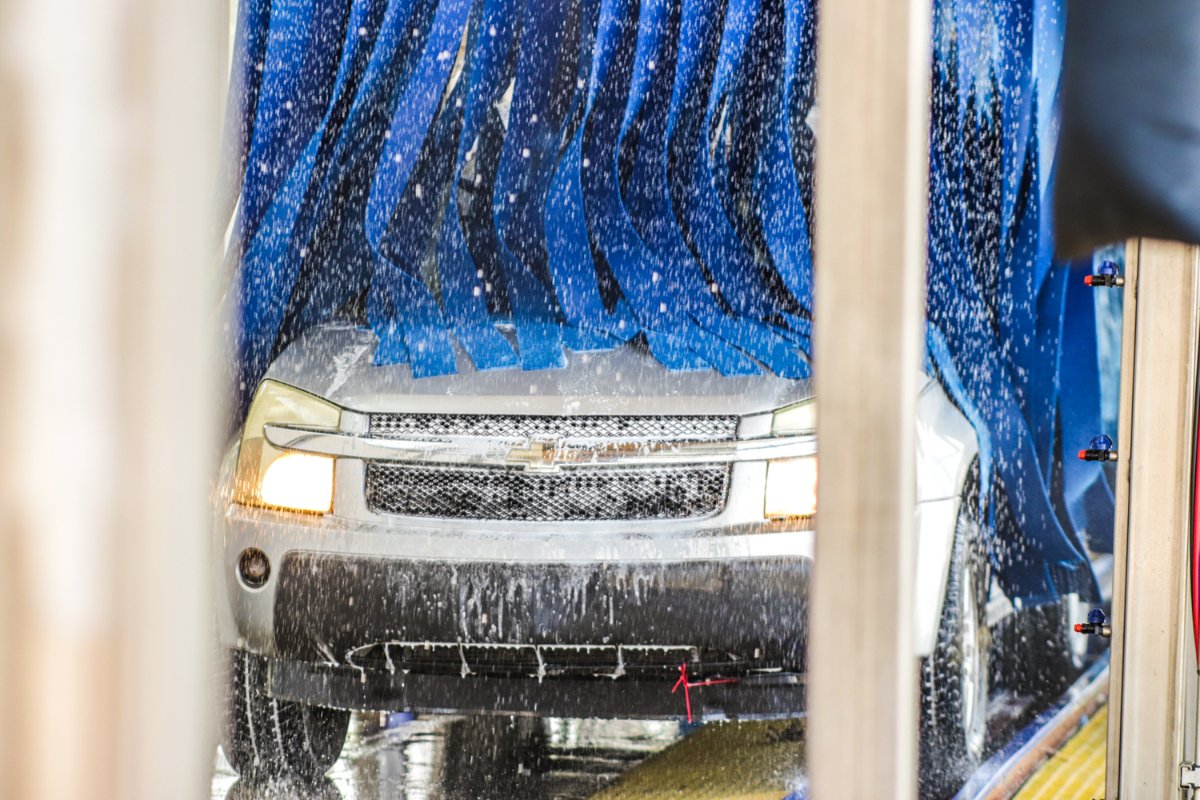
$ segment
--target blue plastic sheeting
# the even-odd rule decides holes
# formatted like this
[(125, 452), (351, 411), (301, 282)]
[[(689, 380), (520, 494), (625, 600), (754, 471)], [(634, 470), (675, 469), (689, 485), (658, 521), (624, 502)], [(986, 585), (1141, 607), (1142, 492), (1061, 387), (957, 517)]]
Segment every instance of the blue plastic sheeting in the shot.
[[(565, 352), (611, 349), (636, 339), (668, 368), (740, 375), (768, 370), (786, 377), (808, 377), (813, 279), (811, 248), (815, 14), (810, 0), (243, 0), (238, 23), (228, 139), (240, 155), (241, 186), (230, 251), (240, 268), (239, 370), (244, 402), (280, 347), (313, 325), (335, 318), (356, 319), (378, 334), (377, 364), (408, 363), (417, 377), (453, 372), (457, 347), (480, 369), (558, 367)], [(1042, 600), (1062, 591), (1094, 591), (1086, 551), (1109, 549), (1113, 502), (1105, 467), (1064, 458), (1100, 430), (1103, 386), (1095, 297), (1080, 281), (1091, 266), (1054, 262), (1048, 217), (1063, 20), (1060, 6), (1046, 0), (936, 0), (934, 20), (928, 364), (979, 431), (994, 563), (1012, 596)]]

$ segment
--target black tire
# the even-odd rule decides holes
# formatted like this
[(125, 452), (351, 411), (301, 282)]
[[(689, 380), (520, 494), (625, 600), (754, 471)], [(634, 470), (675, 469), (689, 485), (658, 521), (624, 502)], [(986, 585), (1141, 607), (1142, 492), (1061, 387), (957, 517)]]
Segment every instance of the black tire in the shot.
[(986, 748), (987, 708), (990, 691), (990, 666), (991, 632), (987, 625), (987, 606), (991, 585), (991, 570), (980, 524), (976, 466), (968, 480), (956, 528), (940, 626), (933, 654), (921, 663), (920, 756), (920, 797), (924, 800), (941, 800), (952, 795), (981, 762)]
[(1016, 614), (1009, 633), (1002, 641), (1002, 651), (1007, 653), (1003, 681), (1015, 693), (1042, 698), (1053, 698), (1068, 686), (1082, 671), (1087, 662), (1088, 652), (1088, 638), (1072, 631), (1072, 624), (1085, 618), (1088, 607), (1068, 596), (1041, 606), (1023, 609)]
[(227, 759), (240, 776), (249, 781), (296, 779), (311, 783), (321, 778), (337, 760), (347, 735), (351, 712), (272, 699), (267, 692), (267, 663), (262, 657), (236, 650), (230, 653), (230, 667), (222, 746)]

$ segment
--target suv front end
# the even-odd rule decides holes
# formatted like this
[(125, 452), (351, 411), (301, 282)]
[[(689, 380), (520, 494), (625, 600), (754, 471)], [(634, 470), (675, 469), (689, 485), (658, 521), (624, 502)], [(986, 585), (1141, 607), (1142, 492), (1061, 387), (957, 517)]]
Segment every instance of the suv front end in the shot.
[(317, 364), (337, 364), (328, 348), (352, 354), (363, 331), (335, 329), (292, 347), (272, 368), (254, 396), (240, 440), (224, 461), (217, 530), (223, 642), (267, 658), (272, 696), (328, 707), (638, 717), (679, 717), (684, 705), (671, 688), (684, 669), (690, 681), (723, 680), (692, 696), (692, 713), (702, 717), (777, 716), (801, 711), (807, 592), (813, 549), (816, 478), (815, 409), (805, 384), (773, 378), (731, 379), (671, 374), (634, 351), (572, 356), (574, 363), (554, 373), (475, 373), (416, 382), (396, 370), (360, 363), (323, 377)]

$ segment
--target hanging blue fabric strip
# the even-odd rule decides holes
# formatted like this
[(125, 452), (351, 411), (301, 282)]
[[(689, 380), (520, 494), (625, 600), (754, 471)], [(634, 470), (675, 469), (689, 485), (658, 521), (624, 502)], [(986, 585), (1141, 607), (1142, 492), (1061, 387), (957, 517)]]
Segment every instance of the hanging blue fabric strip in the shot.
[[(234, 213), (235, 206), (245, 184), (245, 168), (252, 138), (263, 69), (270, 15), (270, 0), (243, 0), (238, 4), (229, 91), (226, 100), (222, 147), (220, 188), (231, 192), (231, 196), (222, 198), (221, 219), (228, 220)], [(232, 227), (235, 232), (233, 244), (242, 242), (240, 209)]]
[[(311, 180), (320, 144), (325, 132), (322, 122), (327, 107), (317, 105), (320, 99), (330, 97), (335, 88), (316, 86), (341, 52), (336, 45), (346, 21), (325, 13), (279, 0), (273, 9), (272, 28), (264, 57), (266, 64), (262, 90), (258, 96), (256, 123), (248, 157), (240, 220), (243, 226), (242, 261), (239, 272), (242, 316), (238, 342), (244, 365), (242, 383), (256, 382), (274, 351), (285, 306), (297, 276), (299, 253), (304, 244), (293, 235), (296, 218), (307, 205)], [(294, 79), (288, 61), (301, 53), (313, 60), (301, 79)], [(293, 151), (300, 135), (309, 132), (300, 152)], [(312, 94), (302, 99), (296, 93)]]
[(689, 331), (680, 325), (673, 298), (659, 287), (653, 275), (663, 270), (651, 253), (647, 253), (630, 224), (619, 197), (619, 145), (624, 108), (629, 100), (639, 26), (629, 23), (638, 17), (634, 0), (602, 0), (590, 89), (590, 112), (584, 124), (580, 173), (584, 210), (594, 245), (617, 281), (655, 357), (671, 370), (703, 369), (710, 365), (686, 344)]
[[(660, 360), (677, 369), (712, 367), (725, 374), (751, 374), (758, 368), (727, 343), (697, 324), (688, 306), (695, 304), (695, 282), (689, 287), (663, 259), (640, 236), (621, 195), (621, 153), (624, 142), (646, 106), (646, 96), (657, 85), (669, 90), (672, 70), (666, 63), (659, 69), (664, 37), (663, 24), (668, 7), (660, 2), (656, 5), (643, 5), (631, 54), (627, 38), (620, 48), (604, 49), (603, 44), (618, 41), (606, 25), (628, 18), (607, 3), (601, 14), (602, 43), (595, 81), (599, 90), (588, 123), (593, 136), (585, 138), (584, 158), (596, 166), (591, 168), (585, 163), (583, 185), (588, 216), (604, 222), (592, 227), (593, 236), (642, 326), (651, 349)], [(619, 94), (609, 95), (609, 80), (620, 86)], [(605, 77), (619, 69), (628, 81)], [(634, 164), (643, 163), (640, 148), (634, 157)], [(691, 304), (687, 298), (688, 289), (693, 290)], [(648, 145), (647, 154), (656, 152)]]
[(710, 285), (678, 229), (670, 199), (668, 136), (679, 106), (672, 102), (677, 78), (677, 52), (691, 42), (680, 40), (679, 31), (681, 6), (676, 0), (650, 0), (642, 5), (637, 67), (622, 129), (623, 138), (636, 131), (636, 145), (625, 145), (633, 155), (631, 172), (623, 193), (624, 207), (638, 235), (654, 253), (663, 267), (662, 275), (651, 275), (674, 300), (677, 310), (688, 318), (689, 333), (701, 354), (724, 374), (758, 374), (759, 368), (738, 350), (761, 355), (757, 340), (771, 337), (765, 329), (750, 331), (751, 336), (730, 336), (730, 331), (742, 321), (727, 317), (715, 302)]
[[(996, 563), (1005, 582), (1022, 596), (1050, 595), (1057, 590), (1044, 566), (1047, 561), (1070, 567), (1088, 564), (1084, 549), (1075, 532), (1064, 530), (1050, 503), (1049, 488), (1039, 465), (1042, 461), (1010, 375), (992, 321), (994, 317), (977, 290), (971, 252), (964, 248), (961, 220), (955, 207), (965, 196), (964, 170), (965, 154), (958, 130), (958, 104), (944, 102), (953, 98), (952, 86), (935, 86), (934, 139), (931, 151), (930, 269), (929, 300), (930, 354), (948, 391), (960, 406), (977, 409), (976, 431), (987, 447), (981, 447), (981, 475), (986, 482), (994, 470), (1001, 480), (1024, 547), (1002, 554)], [(949, 71), (935, 61), (935, 76), (945, 77)]]
[(248, 248), (250, 237), (255, 236), (278, 188), (286, 182), (297, 159), (317, 131), (330, 97), (333, 84), (331, 80), (338, 63), (345, 15), (335, 4), (309, 0), (274, 0), (271, 7), (270, 26), (263, 58), (263, 74), (256, 104), (256, 117), (247, 157), (247, 179), (243, 187), (242, 200), (243, 249)]
[(455, 164), (437, 245), (438, 270), (442, 289), (442, 302), (457, 337), (477, 368), (482, 370), (516, 366), (518, 361), (512, 346), (495, 327), (488, 310), (486, 294), (490, 294), (491, 285), (482, 270), (477, 268), (467, 243), (461, 215), (460, 185), (468, 179), (464, 171), (471, 157), (486, 116), (503, 90), (501, 84), (511, 62), (514, 38), (509, 29), (514, 24), (513, 7), (518, 0), (485, 0), (472, 29), (462, 80), (464, 88), (454, 102), (462, 105), (462, 121), (456, 152)]
[[(322, 178), (311, 218), (301, 217), (296, 226), (296, 239), (312, 236), (285, 322), (285, 334), (293, 335), (341, 313), (341, 309), (369, 291), (376, 260), (364, 230), (366, 195), (362, 188), (369, 184), (389, 123), (392, 96), (420, 54), (432, 10), (430, 0), (360, 0), (354, 4), (345, 46), (355, 54), (342, 87), (324, 122), (330, 133), (320, 149), (318, 174)], [(406, 359), (407, 349), (401, 345), (388, 354), (390, 364)]]
[(560, 306), (567, 321), (577, 329), (597, 332), (600, 336), (616, 342), (626, 342), (636, 334), (639, 328), (623, 298), (616, 298), (611, 312), (602, 298), (591, 247), (584, 202), (581, 173), (583, 166), (582, 148), (585, 129), (580, 125), (558, 166), (548, 194), (545, 221), (548, 261)]
[[(674, 82), (670, 90), (669, 110), (661, 141), (654, 140), (658, 158), (639, 161), (653, 166), (629, 182), (640, 196), (643, 225), (659, 252), (673, 264), (683, 265), (679, 279), (687, 283), (692, 300), (689, 310), (697, 321), (729, 344), (749, 354), (781, 376), (803, 378), (810, 374), (808, 361), (794, 342), (780, 336), (780, 328), (738, 315), (728, 315), (718, 307), (714, 296), (720, 292), (720, 283), (710, 283), (703, 275), (677, 224), (672, 200), (669, 169), (673, 152), (689, 159), (688, 148), (705, 148), (706, 144), (699, 134), (704, 118), (708, 86), (721, 36), (719, 3), (708, 0), (685, 0), (673, 39), (678, 42), (678, 57), (675, 61)], [(741, 253), (753, 262), (753, 257), (743, 246)], [(643, 131), (639, 136), (639, 143), (647, 136)]]
[(784, 0), (785, 22), (784, 73), (780, 106), (769, 129), (770, 138), (764, 150), (765, 157), (759, 166), (759, 184), (761, 188), (758, 209), (758, 216), (776, 272), (804, 313), (811, 316), (813, 308), (812, 283), (813, 277), (810, 229), (803, 199), (806, 193), (800, 184), (795, 158), (800, 150), (793, 138), (793, 129), (808, 126), (806, 118), (811, 106), (811, 92), (800, 85), (812, 79), (812, 49), (816, 45), (811, 36), (810, 16), (813, 12), (807, 0)]
[[(720, 296), (734, 314), (764, 321), (785, 319), (788, 330), (797, 330), (808, 322), (794, 319), (774, 303), (774, 295), (763, 280), (762, 271), (729, 220), (710, 156), (709, 132), (715, 130), (737, 76), (737, 69), (748, 44), (759, 9), (758, 0), (728, 0), (714, 65), (710, 67), (711, 81), (706, 81), (704, 116), (688, 113), (681, 115), (673, 130), (673, 152), (678, 160), (672, 173), (671, 197), (690, 243), (712, 275)], [(681, 46), (681, 59), (688, 59), (689, 53), (702, 54), (707, 51), (700, 45)], [(683, 35), (693, 30), (693, 26), (684, 26)], [(690, 111), (693, 101), (690, 97), (685, 107)], [(722, 150), (718, 141), (716, 151)]]
[[(1020, 2), (995, 3), (988, 11), (992, 16), (991, 24), (995, 26), (994, 38), (978, 36), (979, 58), (987, 63), (996, 76), (999, 90), (998, 102), (1004, 123), (1002, 127), (1004, 172), (1001, 187), (1003, 194), (1003, 219), (1013, 219), (1018, 194), (1015, 190), (1026, 163), (1026, 148), (1031, 139), (1031, 132), (1037, 130), (1038, 124), (1031, 109), (1035, 97), (1033, 38), (1034, 25), (1033, 2)], [(1058, 65), (1052, 61), (1037, 65), (1045, 78), (1057, 83)], [(1040, 153), (1035, 152), (1032, 157), (1040, 163)], [(983, 70), (977, 68), (976, 74), (983, 74)], [(976, 27), (982, 34), (986, 28)], [(1043, 186), (1036, 188), (1040, 195)]]
[[(723, 202), (729, 220), (747, 252), (760, 262), (765, 261), (766, 243), (754, 211), (759, 201), (757, 175), (760, 162), (765, 157), (773, 119), (778, 119), (781, 109), (780, 94), (787, 72), (781, 56), (786, 52), (786, 17), (783, 0), (761, 0), (749, 39), (739, 62), (725, 105), (723, 125), (724, 135), (717, 136), (717, 153), (721, 156), (721, 171), (716, 173), (718, 196)], [(772, 269), (764, 270), (764, 284), (771, 294), (767, 299), (774, 305), (797, 314), (796, 302), (780, 284)]]
[[(357, 34), (367, 22), (372, 3), (358, 3), (353, 7), (345, 28), (356, 33), (345, 38), (333, 87), (329, 92), (330, 101), (304, 149), (290, 166), (286, 179), (267, 207), (262, 222), (243, 255), (240, 273), (243, 301), (239, 345), (244, 355), (252, 383), (261, 373), (276, 344), (284, 315), (294, 288), (310, 235), (336, 132), (329, 127), (338, 98), (351, 91), (351, 81), (361, 68), (367, 49), (358, 45), (362, 38)], [(272, 98), (264, 97), (261, 104), (279, 101), (280, 94)], [(264, 107), (264, 114), (273, 113)]]
[[(762, 326), (745, 326), (746, 320), (726, 315), (714, 299), (713, 287), (687, 245), (677, 224), (669, 192), (670, 138), (682, 109), (679, 100), (687, 91), (677, 92), (681, 79), (686, 80), (686, 59), (690, 49), (703, 50), (717, 39), (711, 35), (707, 43), (698, 43), (680, 33), (682, 7), (678, 0), (653, 0), (643, 5), (633, 85), (622, 126), (622, 149), (632, 153), (632, 169), (622, 191), (623, 206), (641, 240), (653, 251), (664, 272), (650, 276), (674, 299), (674, 307), (683, 318), (672, 323), (684, 327), (694, 348), (724, 374), (758, 374), (759, 367), (742, 353), (748, 353), (784, 374), (801, 372), (805, 366), (794, 354), (790, 362), (773, 357), (783, 352), (770, 347), (775, 335)], [(635, 134), (634, 143), (625, 142)]]
[(420, 265), (387, 258), (380, 248), (442, 101), (470, 11), (470, 0), (442, 0), (435, 11), (419, 60), (394, 97), (392, 124), (377, 162), (365, 213), (365, 233), (378, 262), (368, 298), (368, 314), (381, 341), (375, 357), (380, 364), (396, 360), (401, 350), (401, 336), (415, 376), (447, 374), (456, 370), (455, 356), (441, 311), (419, 275)]
[(578, 12), (572, 20), (572, 0), (526, 0), (523, 26), (505, 135), (492, 196), (496, 254), (507, 287), (519, 341), (522, 363), (526, 369), (560, 366), (563, 362), (560, 317), (552, 289), (545, 283), (550, 279), (542, 223), (548, 191), (560, 144), (554, 134), (560, 130), (573, 90), (573, 68), (576, 52), (568, 32), (579, 25)]
[[(600, 276), (593, 256), (584, 201), (582, 180), (585, 122), (591, 115), (598, 88), (592, 79), (593, 53), (596, 46), (601, 4), (596, 0), (585, 0), (577, 66), (575, 72), (576, 88), (567, 120), (578, 117), (575, 130), (555, 170), (547, 196), (544, 223), (548, 266), (562, 313), (570, 326), (581, 333), (595, 332), (601, 343), (627, 342), (640, 328), (622, 297), (611, 298), (611, 310), (601, 295)], [(616, 32), (610, 28), (605, 30), (610, 36)]]
[(1112, 541), (1115, 498), (1104, 469), (1072, 457), (1073, 451), (1082, 448), (1092, 437), (1104, 432), (1101, 416), (1099, 345), (1096, 328), (1095, 290), (1083, 284), (1083, 277), (1091, 272), (1091, 262), (1062, 266), (1066, 292), (1065, 311), (1059, 317), (1070, 334), (1064, 337), (1059, 374), (1063, 386), (1070, 390), (1058, 393), (1057, 417), (1062, 420), (1062, 500), (1074, 529), (1087, 532), (1089, 548), (1102, 551)]

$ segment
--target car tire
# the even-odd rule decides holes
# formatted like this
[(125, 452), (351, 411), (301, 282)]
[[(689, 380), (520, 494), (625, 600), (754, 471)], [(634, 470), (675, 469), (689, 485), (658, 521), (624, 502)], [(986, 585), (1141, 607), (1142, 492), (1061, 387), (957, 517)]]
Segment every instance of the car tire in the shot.
[(268, 671), (266, 659), (236, 649), (230, 653), (230, 666), (222, 746), (227, 759), (241, 777), (249, 781), (296, 779), (310, 783), (317, 781), (329, 770), (338, 758), (348, 731), (350, 712), (271, 698), (268, 693)]
[(1006, 684), (1018, 693), (1044, 699), (1054, 697), (1074, 681), (1087, 663), (1089, 642), (1087, 637), (1072, 630), (1072, 624), (1085, 618), (1087, 607), (1078, 601), (1075, 595), (1068, 595), (1054, 602), (1018, 611), (1010, 634), (1005, 639), (1003, 649), (1009, 662), (1004, 669)]
[(987, 606), (991, 585), (991, 569), (980, 524), (976, 465), (969, 476), (957, 522), (937, 640), (932, 654), (921, 663), (920, 751), (920, 797), (924, 800), (940, 800), (953, 794), (982, 761), (986, 743), (990, 672), (991, 632), (987, 624)]

